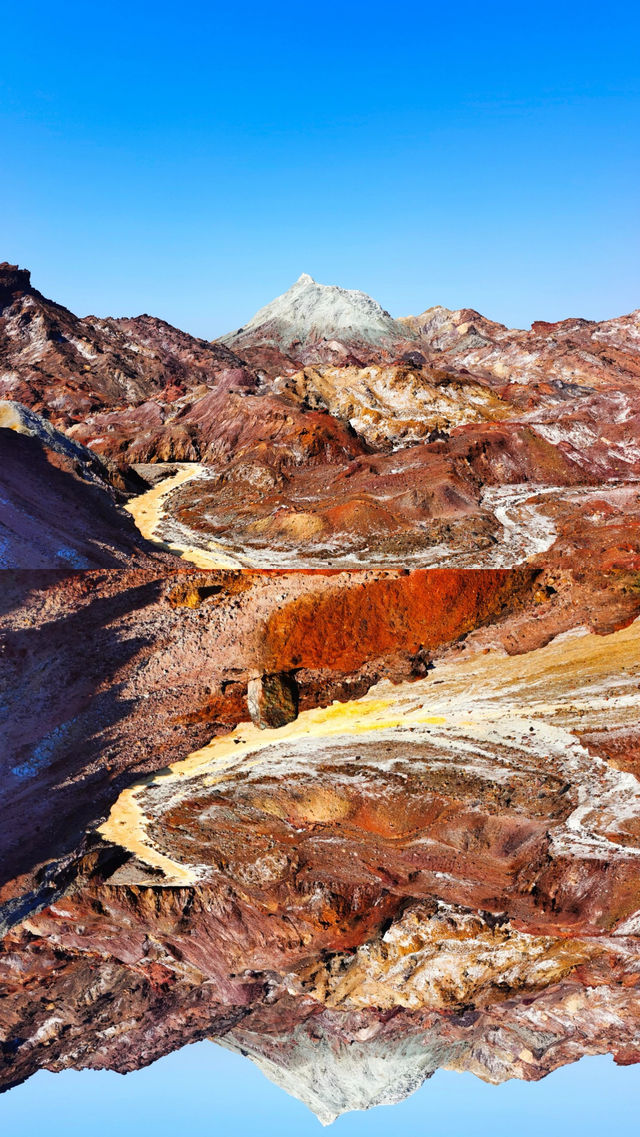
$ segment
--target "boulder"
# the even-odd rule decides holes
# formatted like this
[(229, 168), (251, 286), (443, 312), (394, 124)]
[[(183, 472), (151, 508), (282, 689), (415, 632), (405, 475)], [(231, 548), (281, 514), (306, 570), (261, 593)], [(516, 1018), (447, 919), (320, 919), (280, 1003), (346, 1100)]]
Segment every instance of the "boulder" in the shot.
[(247, 696), (248, 706), (253, 722), (262, 729), (281, 727), (296, 719), (298, 714), (298, 685), (292, 672), (279, 672), (263, 675), (249, 681)]

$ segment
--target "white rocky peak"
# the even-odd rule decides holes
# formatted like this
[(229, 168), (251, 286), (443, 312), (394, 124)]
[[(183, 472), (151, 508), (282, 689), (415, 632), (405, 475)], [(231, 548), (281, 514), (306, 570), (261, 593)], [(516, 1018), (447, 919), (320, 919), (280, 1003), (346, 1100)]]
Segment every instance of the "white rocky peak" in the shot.
[(264, 1052), (268, 1047), (252, 1049), (245, 1036), (238, 1042), (232, 1032), (216, 1042), (225, 1048), (247, 1055), (268, 1079), (307, 1106), (324, 1126), (329, 1125), (345, 1112), (367, 1110), (375, 1106), (397, 1104), (413, 1093), (451, 1056), (439, 1040), (430, 1045), (426, 1036), (389, 1040), (383, 1038), (346, 1042), (319, 1037), (311, 1041), (305, 1031), (297, 1029), (283, 1047), (274, 1046), (273, 1057)]
[(258, 311), (250, 321), (237, 331), (222, 337), (221, 341), (233, 347), (243, 342), (274, 343), (285, 348), (291, 344), (335, 340), (340, 342), (391, 343), (412, 337), (411, 331), (394, 319), (379, 303), (362, 291), (345, 289), (337, 286), (320, 284), (304, 272), (289, 289)]

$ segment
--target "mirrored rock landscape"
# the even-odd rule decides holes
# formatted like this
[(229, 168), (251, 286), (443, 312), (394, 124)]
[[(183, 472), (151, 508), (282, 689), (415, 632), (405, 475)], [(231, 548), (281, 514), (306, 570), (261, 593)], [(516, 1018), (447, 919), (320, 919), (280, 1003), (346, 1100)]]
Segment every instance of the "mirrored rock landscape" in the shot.
[(328, 1124), (345, 1112), (401, 1102), (440, 1070), (489, 1082), (534, 1081), (586, 1057), (609, 1055), (622, 1067), (640, 1060), (640, 312), (599, 323), (575, 318), (513, 331), (468, 309), (395, 319), (366, 294), (315, 283), (307, 274), (238, 330), (209, 343), (153, 318), (81, 318), (37, 292), (23, 268), (0, 265), (0, 682), (3, 728), (0, 815), (0, 1088), (11, 1092), (40, 1071), (137, 1071), (191, 1044), (210, 1041), (247, 1061)]

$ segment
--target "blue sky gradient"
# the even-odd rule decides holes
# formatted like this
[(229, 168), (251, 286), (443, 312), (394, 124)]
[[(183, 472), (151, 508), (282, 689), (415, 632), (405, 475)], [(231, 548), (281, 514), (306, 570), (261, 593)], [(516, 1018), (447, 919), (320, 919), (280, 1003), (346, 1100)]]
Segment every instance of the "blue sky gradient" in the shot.
[(639, 306), (640, 7), (627, 1), (601, 4), (412, 3), (243, 4), (141, 2), (98, 5), (25, 1), (4, 8), (0, 104), (0, 148), (4, 170), (0, 183), (1, 256), (32, 268), (35, 285), (80, 313), (121, 314), (149, 311), (207, 338), (234, 328), (306, 270), (322, 281), (365, 289), (397, 316), (437, 304), (474, 306), (493, 318), (518, 326), (577, 313), (601, 319)]
[(323, 1132), (335, 1137), (432, 1137), (544, 1137), (602, 1137), (606, 1133), (632, 1133), (640, 1090), (640, 1067), (615, 1068), (609, 1057), (588, 1058), (559, 1070), (538, 1083), (509, 1082), (497, 1087), (485, 1084), (471, 1075), (440, 1071), (415, 1094), (396, 1106), (346, 1114), (325, 1131), (308, 1109), (268, 1081), (249, 1060), (206, 1042), (187, 1047), (125, 1078), (112, 1072), (70, 1071), (56, 1075), (44, 1072), (0, 1098), (0, 1123), (4, 1132), (52, 1137), (140, 1137), (251, 1137), (319, 1137)]

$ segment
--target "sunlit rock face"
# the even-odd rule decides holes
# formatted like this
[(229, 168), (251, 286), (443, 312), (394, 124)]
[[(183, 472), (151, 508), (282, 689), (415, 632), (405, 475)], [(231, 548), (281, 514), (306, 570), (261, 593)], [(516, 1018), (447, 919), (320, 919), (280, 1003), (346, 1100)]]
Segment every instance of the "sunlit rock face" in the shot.
[(247, 692), (247, 704), (253, 722), (264, 729), (271, 727), (281, 727), (297, 718), (299, 702), (299, 693), (295, 674), (286, 672), (278, 672), (274, 674), (264, 674), (249, 681)]
[[(473, 309), (450, 310), (437, 305), (416, 317), (412, 316), (398, 321), (412, 331), (424, 348), (433, 350), (444, 360), (455, 362), (455, 366), (484, 375), (490, 380), (519, 389), (519, 399), (542, 393), (559, 396), (564, 392), (565, 398), (577, 395), (576, 386), (599, 387), (615, 374), (620, 383), (637, 381), (640, 374), (640, 309), (618, 318), (599, 322), (577, 318), (551, 323), (536, 320), (529, 331), (508, 328), (488, 319)], [(549, 387), (544, 391), (545, 380)]]
[(513, 417), (512, 408), (484, 384), (478, 382), (468, 375), (456, 381), (446, 372), (413, 366), (408, 362), (385, 366), (353, 367), (308, 367), (279, 382), (278, 389), (292, 394), (307, 406), (328, 410), (336, 418), (349, 422), (354, 430), (372, 447), (388, 450), (412, 443), (436, 440), (460, 425)]
[(398, 356), (403, 348), (409, 350), (416, 336), (413, 329), (396, 320), (366, 293), (318, 283), (308, 273), (304, 273), (287, 291), (260, 310), (241, 328), (221, 338), (220, 342), (242, 355), (259, 349), (253, 359), (259, 359), (260, 349), (276, 349), (284, 359), (317, 361), (323, 359), (347, 362), (354, 358), (368, 358), (381, 352)]
[(0, 264), (0, 397), (17, 401), (46, 414), (57, 427), (65, 428), (104, 408), (143, 407), (168, 405), (188, 389), (214, 383), (218, 372), (242, 366), (239, 360), (223, 346), (214, 346), (179, 331), (161, 320), (145, 315), (130, 319), (103, 319), (91, 316), (80, 318), (61, 305), (43, 296), (31, 283), (29, 271), (6, 263)]

